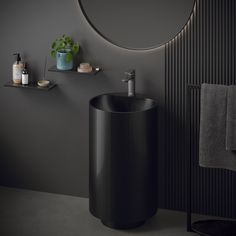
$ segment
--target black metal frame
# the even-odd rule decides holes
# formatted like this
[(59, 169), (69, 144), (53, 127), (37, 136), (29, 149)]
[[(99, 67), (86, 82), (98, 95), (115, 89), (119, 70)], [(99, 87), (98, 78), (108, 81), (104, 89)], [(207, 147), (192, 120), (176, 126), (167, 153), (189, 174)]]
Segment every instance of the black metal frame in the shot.
[(187, 207), (186, 211), (187, 215), (187, 231), (190, 232), (195, 232), (199, 234), (199, 235), (210, 236), (235, 236), (236, 234), (236, 221), (228, 220), (205, 220), (199, 221), (192, 223), (192, 194), (191, 190), (192, 172), (192, 167), (191, 146), (190, 147), (191, 141), (190, 139), (191, 135), (191, 116), (190, 112), (191, 108), (191, 89), (196, 89), (200, 90), (201, 89), (201, 85), (188, 84), (186, 89), (187, 93), (187, 104), (186, 102), (187, 108), (186, 116), (187, 122), (186, 137), (186, 149), (187, 167), (188, 165), (187, 174)]
[(190, 139), (190, 113), (191, 105), (190, 101), (191, 95), (191, 89), (199, 89), (202, 87), (199, 85), (188, 84), (187, 87), (186, 92), (187, 90), (187, 117), (186, 115), (187, 122), (187, 126), (185, 138), (186, 138), (186, 148), (187, 166), (188, 166), (187, 173), (187, 230), (188, 232), (192, 232), (192, 215), (191, 217), (192, 212), (191, 203), (192, 197), (191, 188), (192, 170), (191, 154)]

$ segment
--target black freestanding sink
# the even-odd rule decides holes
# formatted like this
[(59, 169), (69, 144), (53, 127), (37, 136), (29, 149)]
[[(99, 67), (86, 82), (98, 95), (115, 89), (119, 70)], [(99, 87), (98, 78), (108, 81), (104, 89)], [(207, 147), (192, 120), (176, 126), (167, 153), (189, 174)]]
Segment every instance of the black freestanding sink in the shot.
[(157, 105), (154, 100), (140, 96), (128, 97), (127, 94), (105, 94), (95, 97), (90, 100), (90, 158), (89, 203), (90, 211), (95, 217), (100, 218), (104, 225), (113, 228), (120, 229), (124, 229), (136, 227), (142, 224), (149, 218), (155, 214), (157, 210)]

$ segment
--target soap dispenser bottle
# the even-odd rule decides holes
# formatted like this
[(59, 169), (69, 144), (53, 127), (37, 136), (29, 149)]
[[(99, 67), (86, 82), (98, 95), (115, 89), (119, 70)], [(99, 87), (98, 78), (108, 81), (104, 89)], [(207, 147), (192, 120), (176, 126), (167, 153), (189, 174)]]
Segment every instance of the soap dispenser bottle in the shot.
[(12, 54), (16, 56), (16, 61), (13, 65), (13, 82), (16, 84), (21, 84), (22, 78), (23, 64), (21, 60), (20, 53), (14, 53), (16, 54)]
[(28, 85), (29, 84), (29, 80), (28, 76), (29, 78), (27, 67), (27, 63), (24, 63), (24, 67), (22, 73), (22, 85)]

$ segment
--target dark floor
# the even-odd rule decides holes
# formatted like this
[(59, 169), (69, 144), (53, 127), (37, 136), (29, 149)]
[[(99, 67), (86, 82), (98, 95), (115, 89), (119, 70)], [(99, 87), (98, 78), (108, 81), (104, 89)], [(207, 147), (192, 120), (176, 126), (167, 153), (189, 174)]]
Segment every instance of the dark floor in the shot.
[(197, 235), (193, 233), (187, 233), (185, 228), (186, 218), (185, 213), (163, 210), (159, 210), (156, 216), (150, 220), (144, 225), (136, 229), (123, 231), (110, 229), (101, 224), (101, 222), (90, 214), (88, 210), (88, 199), (76, 197), (32, 191), (0, 187), (0, 235), (3, 236), (109, 236), (113, 236), (137, 235), (141, 236), (145, 235), (150, 236), (156, 236), (160, 235), (165, 236), (186, 236)]

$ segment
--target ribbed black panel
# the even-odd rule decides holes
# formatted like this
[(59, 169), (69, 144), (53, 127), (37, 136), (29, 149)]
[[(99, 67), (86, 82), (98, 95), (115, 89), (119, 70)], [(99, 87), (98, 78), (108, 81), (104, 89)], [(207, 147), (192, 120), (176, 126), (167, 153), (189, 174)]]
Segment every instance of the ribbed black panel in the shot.
[[(167, 44), (165, 49), (166, 57), (166, 147), (166, 183), (165, 196), (170, 196), (160, 203), (167, 208), (184, 210), (186, 206), (186, 163), (184, 139), (186, 126), (186, 84), (200, 84), (203, 82), (225, 84), (232, 84), (236, 82), (235, 71), (236, 64), (235, 57), (236, 52), (235, 45), (235, 26), (236, 0), (197, 0), (195, 6), (192, 16), (185, 28), (177, 37)], [(192, 88), (191, 95), (191, 140), (193, 180), (192, 182), (193, 204), (193, 211), (198, 213), (229, 217), (236, 217), (236, 173), (230, 171), (213, 169), (200, 168), (198, 165), (198, 141), (199, 119), (199, 91)]]

